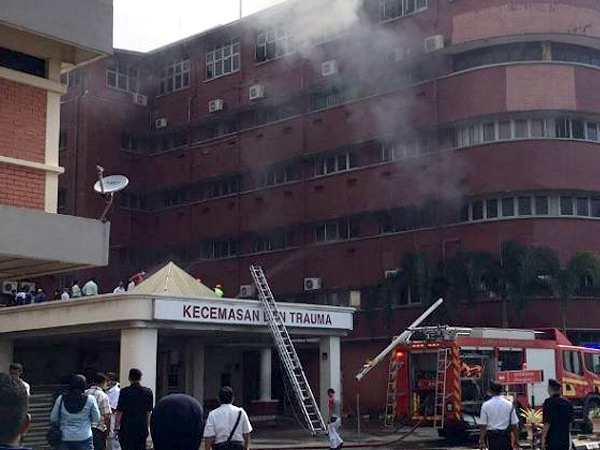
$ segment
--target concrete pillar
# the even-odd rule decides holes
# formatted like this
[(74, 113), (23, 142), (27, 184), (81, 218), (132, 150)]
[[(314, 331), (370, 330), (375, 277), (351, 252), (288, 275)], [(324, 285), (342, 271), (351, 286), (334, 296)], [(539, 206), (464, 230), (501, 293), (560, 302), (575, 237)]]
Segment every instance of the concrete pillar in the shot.
[(323, 417), (327, 417), (327, 391), (330, 387), (334, 389), (337, 397), (341, 399), (341, 360), (340, 337), (336, 336), (327, 336), (320, 339), (319, 354), (320, 392), (320, 406)]
[(14, 349), (12, 340), (4, 338), (0, 338), (0, 372), (8, 372), (10, 364), (13, 362), (13, 353)]
[(120, 348), (120, 380), (122, 386), (128, 386), (128, 373), (131, 368), (137, 368), (141, 370), (143, 375), (141, 384), (151, 389), (156, 397), (157, 356), (158, 346), (158, 330), (145, 328), (121, 329)]
[(271, 384), (272, 366), (272, 352), (270, 347), (261, 349), (260, 360), (260, 401), (267, 402), (272, 400)]
[(195, 341), (192, 347), (192, 371), (193, 375), (192, 390), (192, 396), (198, 400), (202, 405), (204, 400), (205, 362), (205, 346), (197, 341)]

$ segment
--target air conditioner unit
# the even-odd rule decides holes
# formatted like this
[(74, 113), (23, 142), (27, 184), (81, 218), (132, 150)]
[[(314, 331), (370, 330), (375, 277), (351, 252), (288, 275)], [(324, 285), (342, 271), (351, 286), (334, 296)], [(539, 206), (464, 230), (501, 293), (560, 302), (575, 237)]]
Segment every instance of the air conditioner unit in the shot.
[(165, 118), (159, 118), (155, 120), (155, 128), (157, 129), (161, 129), (166, 127), (167, 125), (167, 119)]
[(304, 281), (304, 291), (311, 291), (320, 290), (321, 288), (321, 278), (305, 278)]
[(31, 293), (35, 292), (35, 283), (31, 282), (19, 282), (19, 289), (23, 290), (26, 293)]
[(328, 60), (330, 61), (323, 62), (321, 67), (322, 71), (322, 76), (330, 76), (334, 75), (338, 73), (338, 65), (336, 60)]
[(134, 93), (133, 96), (133, 103), (137, 105), (143, 106), (147, 106), (148, 101), (147, 96), (140, 94)]
[(425, 38), (424, 42), (425, 52), (431, 52), (443, 49), (445, 45), (444, 43), (444, 39), (443, 35), (436, 35)]
[(14, 291), (16, 292), (18, 289), (18, 282), (16, 281), (4, 281), (2, 284), (2, 293), (5, 294), (10, 294)]
[(263, 98), (265, 95), (265, 89), (264, 85), (258, 84), (249, 87), (249, 99), (251, 100), (255, 100)]
[(220, 111), (222, 111), (224, 107), (224, 104), (222, 99), (214, 99), (216, 100), (211, 100), (209, 103), (209, 113), (214, 113)]
[(256, 296), (256, 290), (255, 285), (251, 284), (252, 285), (241, 285), (240, 288), (238, 297), (243, 298), (251, 298)]
[(395, 269), (393, 270), (386, 270), (384, 273), (385, 278), (391, 278), (395, 277), (399, 275), (400, 271), (399, 269)]

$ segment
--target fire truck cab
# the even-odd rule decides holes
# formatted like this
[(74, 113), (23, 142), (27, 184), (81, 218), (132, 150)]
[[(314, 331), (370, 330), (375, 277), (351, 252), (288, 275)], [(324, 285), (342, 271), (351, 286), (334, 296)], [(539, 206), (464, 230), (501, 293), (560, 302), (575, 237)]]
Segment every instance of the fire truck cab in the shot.
[[(409, 339), (395, 347), (391, 355), (386, 416), (392, 412), (394, 420), (421, 421), (438, 427), (440, 435), (453, 439), (478, 430), (481, 405), (486, 400), (488, 383), (497, 378), (500, 371), (542, 370), (544, 380), (555, 378), (563, 384), (563, 395), (572, 401), (576, 415), (576, 420), (584, 431), (589, 425), (588, 412), (591, 408), (600, 407), (600, 350), (576, 347), (558, 329), (532, 330), (490, 328), (462, 328), (443, 326), (414, 328)], [(533, 384), (512, 384), (507, 386), (508, 395), (514, 399), (518, 407), (540, 406), (547, 397), (547, 382)]]

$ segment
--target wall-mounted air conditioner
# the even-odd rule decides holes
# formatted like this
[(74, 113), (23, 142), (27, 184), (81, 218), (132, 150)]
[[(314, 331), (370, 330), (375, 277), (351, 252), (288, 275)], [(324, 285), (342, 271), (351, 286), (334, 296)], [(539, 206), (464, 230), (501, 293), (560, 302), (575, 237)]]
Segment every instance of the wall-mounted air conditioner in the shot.
[(400, 271), (399, 269), (395, 269), (393, 270), (386, 270), (384, 273), (385, 278), (391, 278), (395, 277), (399, 275)]
[(16, 292), (18, 289), (18, 282), (16, 281), (4, 281), (2, 284), (2, 293), (5, 294), (10, 294), (14, 291)]
[(304, 291), (311, 291), (320, 290), (322, 285), (321, 278), (305, 278), (304, 281)]
[(327, 77), (325, 76), (330, 76), (334, 75), (338, 73), (338, 65), (336, 60), (330, 60), (322, 63), (321, 69), (322, 73), (322, 76)]
[(241, 285), (240, 288), (238, 297), (241, 298), (251, 298), (256, 297), (256, 290), (255, 285), (251, 284), (252, 285)]
[(209, 101), (209, 113), (214, 113), (220, 111), (222, 111), (224, 107), (224, 103), (222, 99), (217, 99)]
[(167, 119), (163, 117), (164, 118), (159, 118), (155, 120), (155, 128), (157, 129), (161, 129), (166, 127), (167, 125)]
[(249, 99), (252, 100), (256, 100), (264, 98), (265, 94), (265, 89), (264, 85), (260, 84), (257, 84), (249, 87)]
[(425, 52), (431, 52), (443, 49), (445, 45), (443, 35), (436, 35), (425, 38), (424, 42), (424, 46)]
[(148, 101), (147, 96), (140, 94), (134, 93), (133, 96), (133, 103), (140, 106), (147, 106)]

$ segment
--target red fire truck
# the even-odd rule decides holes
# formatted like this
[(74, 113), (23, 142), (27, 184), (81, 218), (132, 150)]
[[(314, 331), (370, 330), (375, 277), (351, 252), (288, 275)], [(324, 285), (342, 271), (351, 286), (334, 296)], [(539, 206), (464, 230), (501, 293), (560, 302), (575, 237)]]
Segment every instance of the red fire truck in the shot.
[[(421, 421), (437, 427), (441, 435), (456, 437), (477, 430), (481, 406), (486, 396), (489, 381), (498, 379), (502, 371), (517, 374), (525, 368), (529, 371), (542, 371), (544, 380), (554, 378), (562, 382), (564, 396), (571, 400), (580, 426), (585, 430), (590, 425), (586, 415), (591, 408), (600, 407), (600, 350), (574, 346), (558, 329), (528, 330), (489, 328), (463, 328), (443, 326), (423, 327), (416, 326), (439, 305), (438, 301), (374, 360), (365, 366), (357, 376), (359, 380), (384, 357), (391, 353), (385, 423), (389, 425), (396, 420)], [(532, 384), (510, 384), (506, 389), (519, 407), (539, 406), (547, 397), (547, 382)]]

